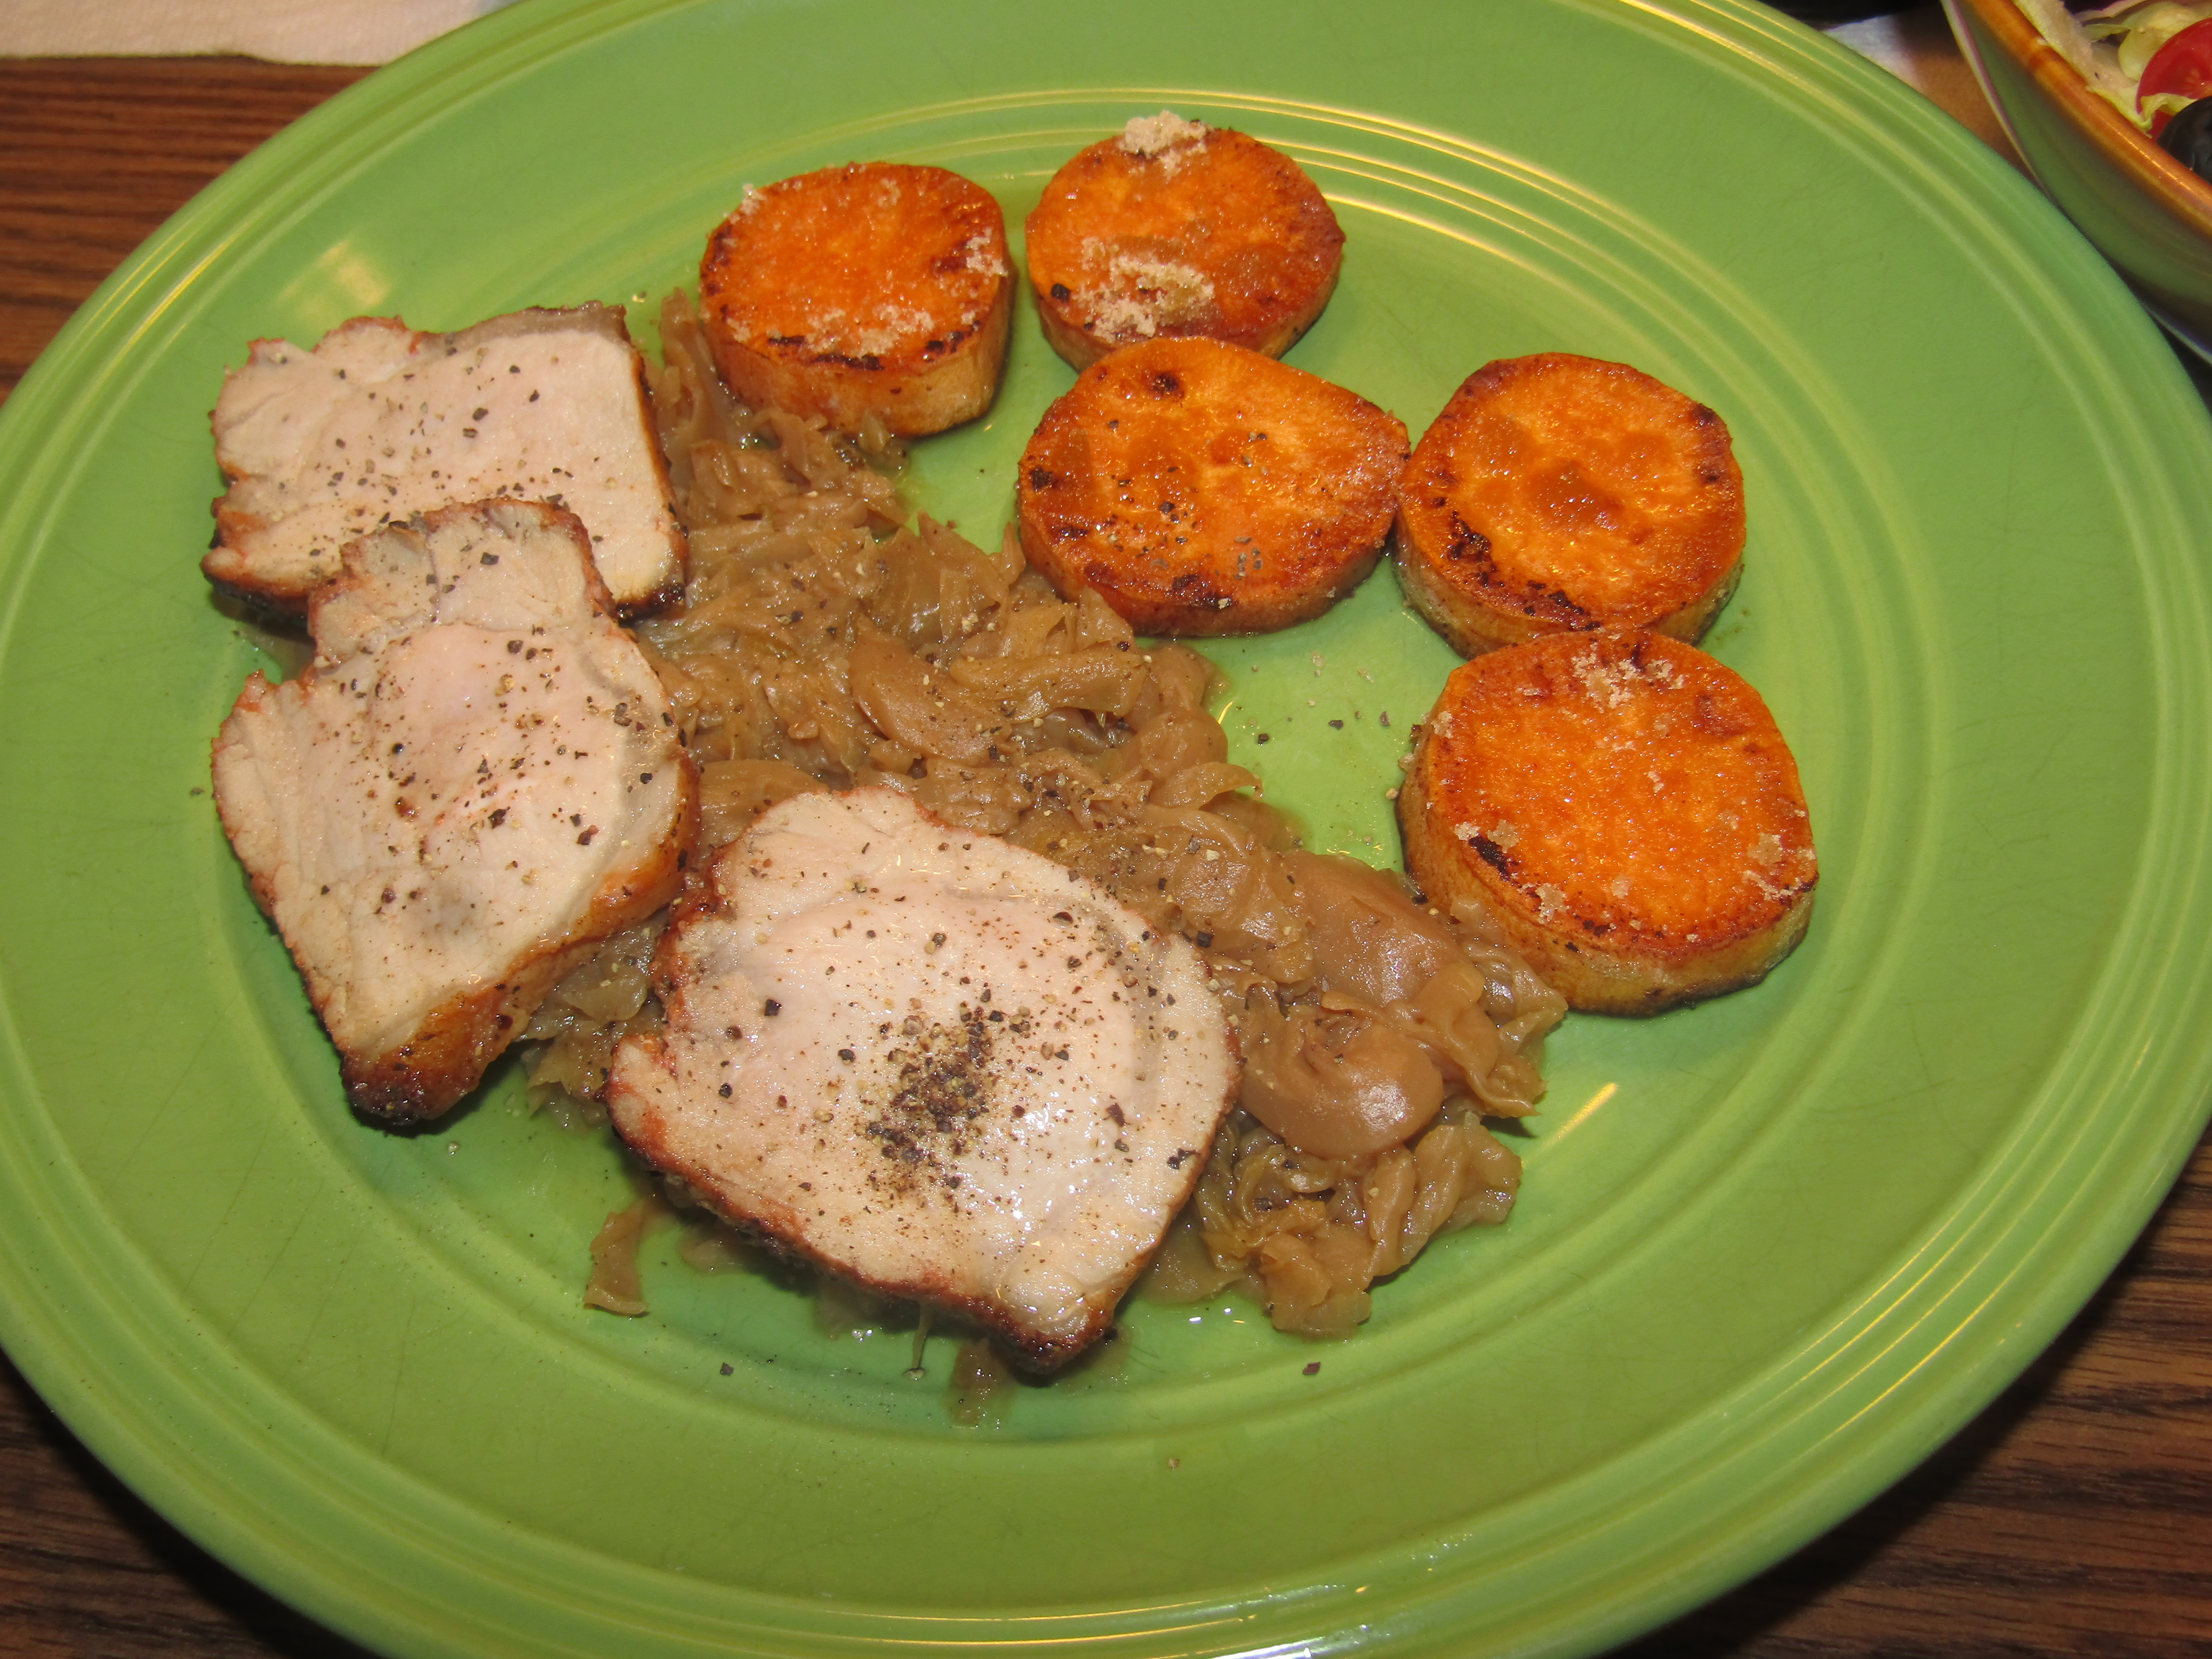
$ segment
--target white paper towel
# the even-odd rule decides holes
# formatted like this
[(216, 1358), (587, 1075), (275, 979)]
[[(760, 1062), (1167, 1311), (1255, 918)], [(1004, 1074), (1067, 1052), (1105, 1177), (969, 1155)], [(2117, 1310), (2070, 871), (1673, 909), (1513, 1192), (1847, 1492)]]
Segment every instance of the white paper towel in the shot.
[(382, 64), (503, 3), (507, 0), (0, 0), (0, 56), (153, 56), (233, 54), (291, 63), (363, 64)]

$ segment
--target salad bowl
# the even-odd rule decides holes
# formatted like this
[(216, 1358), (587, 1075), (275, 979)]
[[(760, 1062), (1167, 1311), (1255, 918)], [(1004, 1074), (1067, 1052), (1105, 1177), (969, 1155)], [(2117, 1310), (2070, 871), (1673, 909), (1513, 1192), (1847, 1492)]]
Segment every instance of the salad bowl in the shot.
[(2038, 183), (2168, 329), (2202, 356), (2212, 356), (2212, 185), (2191, 172), (2094, 88), (2081, 70), (2045, 38), (2016, 0), (1943, 0), (1954, 32), (1985, 94)]

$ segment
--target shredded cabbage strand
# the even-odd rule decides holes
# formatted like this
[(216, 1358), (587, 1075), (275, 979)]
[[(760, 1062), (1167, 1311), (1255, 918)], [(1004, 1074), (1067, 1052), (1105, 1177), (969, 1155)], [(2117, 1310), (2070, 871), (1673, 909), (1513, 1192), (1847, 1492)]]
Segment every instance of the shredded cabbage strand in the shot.
[(2139, 100), (2138, 88), (2144, 70), (2159, 49), (2182, 30), (2212, 15), (2212, 0), (2129, 0), (2075, 15), (2061, 0), (2015, 0), (2045, 40), (2079, 72), (2092, 90), (2146, 132), (2159, 112), (2173, 113), (2193, 100), (2177, 94), (2155, 94), (2147, 101)]

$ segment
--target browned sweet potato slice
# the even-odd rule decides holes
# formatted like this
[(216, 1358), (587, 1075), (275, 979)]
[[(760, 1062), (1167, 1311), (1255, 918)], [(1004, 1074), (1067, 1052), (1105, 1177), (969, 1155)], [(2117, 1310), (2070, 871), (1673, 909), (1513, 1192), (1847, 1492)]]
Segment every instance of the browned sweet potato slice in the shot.
[(1313, 181), (1289, 158), (1239, 131), (1212, 128), (1164, 112), (1130, 121), (1124, 131), (1084, 149), (1059, 170), (1026, 222), (1026, 259), (1046, 335), (1060, 356), (1080, 370), (1115, 348), (1166, 335), (1209, 337), (1279, 357), (1320, 314), (1337, 282), (1344, 234)]
[(1066, 598), (1091, 587), (1138, 630), (1158, 635), (1206, 635), (1270, 631), (1320, 614), (1370, 572), (1388, 535), (1407, 446), (1404, 423), (1353, 392), (1248, 349), (1200, 338), (1163, 338), (1123, 349), (1092, 365), (1048, 411), (1026, 448), (1017, 485), (1023, 550)]
[(983, 412), (995, 393), (1010, 327), (1012, 291), (1001, 210), (981, 187), (941, 167), (869, 162), (809, 173), (752, 190), (709, 238), (700, 275), (703, 317), (716, 363), (732, 392), (756, 407), (779, 406), (854, 431), (871, 413), (900, 435), (939, 432)]
[(1741, 481), (1725, 425), (1717, 413), (1630, 366), (1560, 353), (1488, 363), (1462, 385), (1419, 442), (1407, 472), (1397, 537), (1398, 565), (1411, 603), (1464, 655), (1567, 629), (1639, 626), (1689, 641), (1699, 637), (1735, 589), (1746, 534)]
[(1692, 647), (1649, 631), (1562, 634), (1480, 656), (1455, 671), (1423, 729), (1398, 805), (1408, 869), (1439, 909), (1469, 896), (1489, 908), (1534, 968), (1577, 1009), (1644, 1014), (1756, 981), (1797, 944), (1809, 920), (1818, 867), (1795, 761), (1759, 694), (1726, 666)]

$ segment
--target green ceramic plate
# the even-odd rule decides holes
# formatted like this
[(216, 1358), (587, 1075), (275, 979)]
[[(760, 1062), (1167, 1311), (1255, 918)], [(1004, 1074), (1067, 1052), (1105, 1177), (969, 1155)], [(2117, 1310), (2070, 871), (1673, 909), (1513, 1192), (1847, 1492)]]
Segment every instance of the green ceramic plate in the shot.
[[(2197, 537), (2212, 515), (2207, 420), (2155, 331), (2055, 212), (1927, 106), (1826, 42), (1751, 4), (1034, 4), (532, 0), (372, 77), (220, 180), (100, 291), (9, 404), (0, 436), (0, 778), (9, 876), (0, 912), (0, 1335), (95, 1452), (211, 1549), (336, 1627), (397, 1654), (841, 1654), (861, 1646), (1068, 1645), (1106, 1656), (1393, 1648), (1451, 1654), (1587, 1652), (1717, 1592), (1834, 1521), (1933, 1449), (2037, 1352), (2119, 1256), (2197, 1135), (2212, 1054), (2207, 611)], [(1747, 576), (1711, 643), (1764, 692), (1801, 759), (1825, 867), (1810, 939), (1756, 990), (1644, 1024), (1574, 1018), (1556, 1042), (1522, 1208), (1505, 1229), (1453, 1236), (1381, 1292), (1371, 1327), (1336, 1346), (1279, 1337), (1246, 1302), (1133, 1309), (1121, 1364), (1023, 1392), (997, 1429), (949, 1420), (941, 1342), (915, 1381), (903, 1337), (831, 1340), (787, 1286), (649, 1261), (653, 1315), (629, 1322), (580, 1306), (586, 1241), (629, 1187), (610, 1146), (527, 1120), (511, 1074), (434, 1132), (398, 1136), (356, 1121), (286, 958), (252, 907), (204, 794), (206, 744), (258, 652), (210, 604), (195, 567), (216, 489), (204, 412), (252, 336), (307, 338), (362, 311), (447, 328), (524, 304), (653, 296), (679, 280), (744, 183), (864, 156), (943, 161), (988, 184), (1018, 216), (1077, 146), (1162, 106), (1249, 130), (1299, 158), (1334, 203), (1350, 240), (1341, 289), (1293, 359), (1424, 423), (1484, 360), (1550, 348), (1632, 360), (1721, 409), (1736, 434), (1752, 506)], [(1222, 650), (1230, 738), (1326, 846), (1395, 857), (1386, 796), (1403, 739), (1449, 665), (1384, 574), (1318, 624)], [(994, 416), (921, 451), (917, 502), (995, 535), (1025, 434), (1068, 376), (1024, 317)]]

